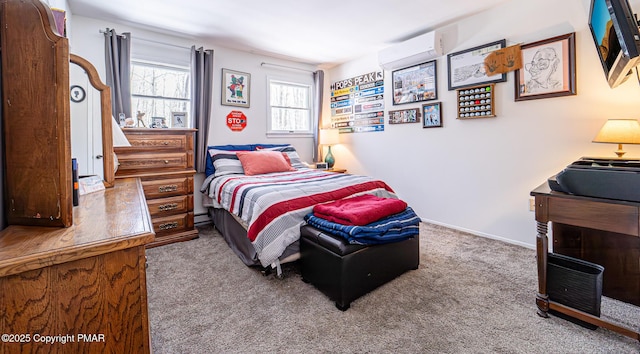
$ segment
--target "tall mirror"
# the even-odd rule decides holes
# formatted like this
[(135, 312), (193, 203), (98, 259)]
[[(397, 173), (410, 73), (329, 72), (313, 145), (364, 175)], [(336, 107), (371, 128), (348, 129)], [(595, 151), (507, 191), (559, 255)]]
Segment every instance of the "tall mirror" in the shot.
[(70, 109), (71, 117), (71, 141), (72, 157), (77, 159), (79, 175), (96, 175), (101, 176), (106, 187), (113, 187), (115, 178), (113, 146), (113, 123), (110, 87), (104, 84), (100, 79), (96, 69), (89, 61), (75, 54), (70, 54), (70, 85), (71, 105)]

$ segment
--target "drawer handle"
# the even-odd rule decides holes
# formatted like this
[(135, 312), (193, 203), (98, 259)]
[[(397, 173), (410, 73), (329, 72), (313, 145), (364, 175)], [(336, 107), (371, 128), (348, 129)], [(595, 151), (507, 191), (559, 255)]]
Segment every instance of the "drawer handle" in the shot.
[(163, 144), (164, 145), (169, 145), (169, 142), (168, 141), (164, 141)]
[(159, 210), (162, 211), (167, 211), (174, 210), (178, 208), (178, 203), (172, 203), (170, 204), (164, 204), (159, 206)]
[(176, 221), (168, 223), (161, 224), (159, 225), (159, 229), (162, 230), (166, 230), (173, 229), (178, 227), (178, 222), (174, 222)]
[(164, 163), (167, 164), (169, 163), (169, 160), (164, 160)]
[(167, 185), (163, 186), (160, 186), (158, 189), (160, 193), (162, 193), (176, 191), (178, 190), (178, 185)]

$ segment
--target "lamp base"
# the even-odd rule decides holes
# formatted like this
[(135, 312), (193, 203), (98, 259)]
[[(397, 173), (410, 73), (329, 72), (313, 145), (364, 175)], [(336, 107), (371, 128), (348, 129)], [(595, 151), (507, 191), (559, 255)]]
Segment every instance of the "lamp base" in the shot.
[(326, 156), (325, 157), (324, 162), (326, 162), (328, 167), (328, 168), (332, 168), (334, 166), (335, 160), (333, 155), (332, 154), (331, 150), (331, 146), (328, 146), (328, 151)]
[(622, 156), (626, 153), (622, 148), (622, 144), (618, 144), (618, 150), (614, 152), (616, 153), (615, 154), (619, 157), (617, 158), (622, 158)]

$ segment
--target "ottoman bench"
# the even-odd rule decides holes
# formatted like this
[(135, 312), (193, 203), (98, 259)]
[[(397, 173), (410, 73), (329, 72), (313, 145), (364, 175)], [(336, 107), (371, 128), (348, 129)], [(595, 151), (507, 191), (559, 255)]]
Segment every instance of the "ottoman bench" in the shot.
[(377, 245), (359, 245), (349, 244), (344, 238), (326, 233), (308, 225), (303, 225), (301, 229), (300, 246), (300, 259), (301, 273), (303, 281), (310, 283), (334, 301), (337, 308), (344, 311), (349, 308), (352, 301), (395, 278), (408, 270), (417, 269), (419, 265), (419, 237), (417, 236), (402, 241)]

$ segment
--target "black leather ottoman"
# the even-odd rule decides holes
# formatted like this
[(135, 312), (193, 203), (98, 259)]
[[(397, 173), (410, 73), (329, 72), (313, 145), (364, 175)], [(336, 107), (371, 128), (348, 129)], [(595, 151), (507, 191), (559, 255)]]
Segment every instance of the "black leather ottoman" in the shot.
[(300, 260), (302, 277), (304, 281), (312, 284), (330, 298), (336, 302), (336, 307), (344, 312), (349, 308), (352, 301), (395, 278), (409, 270), (419, 268), (419, 236), (407, 240), (380, 245), (367, 246), (350, 244), (341, 237), (324, 233), (308, 225), (303, 225), (301, 229), (300, 248), (301, 256)]

